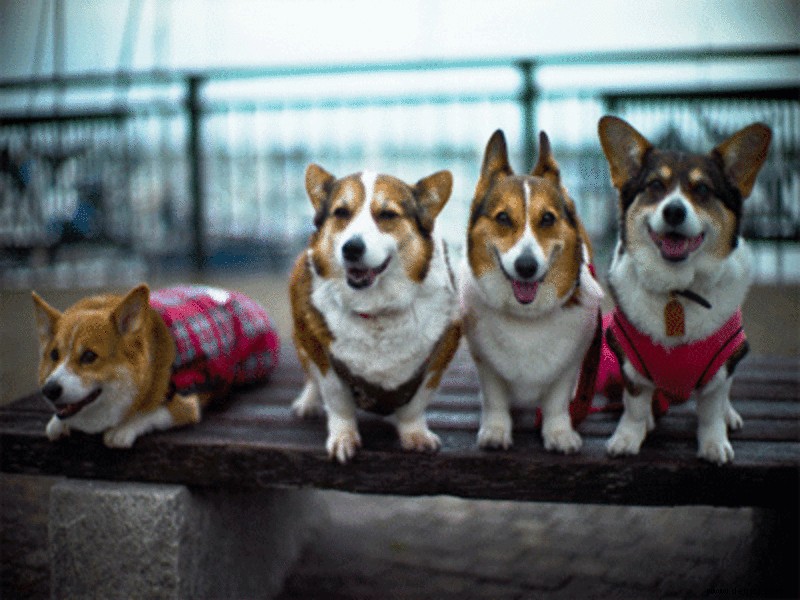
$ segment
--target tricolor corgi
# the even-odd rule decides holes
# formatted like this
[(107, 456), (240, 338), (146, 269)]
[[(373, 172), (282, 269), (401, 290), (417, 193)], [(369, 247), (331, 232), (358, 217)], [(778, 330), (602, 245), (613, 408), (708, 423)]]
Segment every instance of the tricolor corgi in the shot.
[(590, 271), (591, 247), (573, 202), (561, 184), (559, 168), (550, 151), (548, 136), (541, 132), (539, 159), (531, 175), (514, 176), (509, 163), (503, 131), (494, 132), (488, 143), (470, 212), (467, 240), (467, 254), (460, 286), (463, 328), (481, 381), (482, 413), (478, 439), (479, 447), (508, 449), (512, 444), (511, 404), (540, 407), (544, 448), (565, 453), (577, 452), (583, 444), (571, 421), (570, 406), (586, 353), (598, 333), (599, 313), (603, 292)]
[(56, 440), (76, 430), (88, 433), (102, 433), (106, 446), (121, 448), (130, 447), (138, 437), (148, 432), (196, 423), (200, 420), (202, 408), (211, 400), (226, 394), (232, 386), (263, 381), (277, 364), (279, 339), (266, 312), (257, 303), (240, 293), (205, 287), (174, 287), (152, 292), (143, 283), (123, 295), (104, 294), (84, 298), (62, 313), (49, 305), (34, 292), (33, 297), (40, 347), (39, 385), (43, 397), (52, 404), (55, 414), (45, 428), (49, 440)]
[(751, 256), (740, 234), (742, 203), (749, 195), (766, 156), (772, 133), (764, 124), (753, 124), (732, 135), (706, 155), (657, 149), (627, 122), (608, 115), (599, 121), (599, 139), (609, 164), (612, 183), (619, 193), (619, 238), (609, 271), (609, 284), (617, 309), (605, 319), (607, 347), (599, 387), (603, 388), (620, 373), (624, 410), (619, 424), (606, 446), (610, 456), (637, 454), (648, 432), (670, 404), (696, 397), (698, 420), (698, 456), (714, 463), (725, 464), (735, 457), (726, 430), (741, 428), (742, 418), (731, 406), (729, 396), (734, 368), (749, 349), (742, 329), (741, 306), (750, 282)]
[(441, 440), (426, 426), (425, 409), (461, 339), (455, 286), (444, 243), (434, 233), (435, 220), (450, 196), (453, 176), (444, 170), (409, 185), (392, 176), (365, 172), (338, 179), (313, 163), (306, 171), (306, 188), (314, 210), (316, 231), (312, 234), (307, 250), (298, 257), (290, 281), (295, 346), (308, 378), (304, 389), (292, 407), (302, 417), (326, 410), (328, 430), (326, 446), (329, 456), (344, 464), (353, 457), (361, 443), (355, 416), (358, 408), (393, 418), (404, 450), (437, 451)]

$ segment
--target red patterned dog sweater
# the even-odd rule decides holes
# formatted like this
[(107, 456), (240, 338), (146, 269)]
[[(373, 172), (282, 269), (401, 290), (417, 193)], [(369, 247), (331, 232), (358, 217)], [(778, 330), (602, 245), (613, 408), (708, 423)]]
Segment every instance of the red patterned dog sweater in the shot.
[(259, 304), (241, 293), (206, 287), (180, 286), (153, 291), (150, 296), (150, 304), (160, 315), (175, 341), (176, 354), (171, 381), (173, 391), (183, 392), (198, 391), (211, 391), (222, 392), (233, 386), (255, 383), (265, 380), (277, 365), (280, 346), (279, 338), (267, 313)]

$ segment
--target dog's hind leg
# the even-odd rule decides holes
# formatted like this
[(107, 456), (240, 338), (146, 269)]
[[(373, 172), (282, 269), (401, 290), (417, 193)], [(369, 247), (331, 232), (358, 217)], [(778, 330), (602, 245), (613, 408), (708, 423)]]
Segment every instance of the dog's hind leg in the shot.
[[(729, 424), (730, 412), (734, 412), (741, 422), (741, 418), (730, 406), (729, 395), (732, 379), (728, 377), (718, 384), (714, 379), (698, 396), (697, 403), (698, 427), (697, 433), (698, 441), (698, 457), (720, 465), (732, 461), (734, 457), (734, 452), (727, 435), (727, 428)], [(720, 371), (715, 378), (725, 375)]]
[(399, 408), (394, 414), (394, 420), (400, 439), (401, 445), (404, 450), (422, 452), (437, 452), (441, 445), (440, 438), (428, 428), (425, 412), (430, 399), (435, 390), (423, 384), (409, 403)]
[(319, 391), (318, 385), (313, 379), (309, 378), (306, 383), (302, 391), (292, 403), (292, 410), (297, 417), (304, 418), (318, 417), (324, 414), (324, 409)]
[(726, 404), (726, 410), (725, 419), (727, 427), (732, 431), (738, 431), (743, 427), (744, 421), (740, 414), (733, 408), (729, 398), (728, 397)]

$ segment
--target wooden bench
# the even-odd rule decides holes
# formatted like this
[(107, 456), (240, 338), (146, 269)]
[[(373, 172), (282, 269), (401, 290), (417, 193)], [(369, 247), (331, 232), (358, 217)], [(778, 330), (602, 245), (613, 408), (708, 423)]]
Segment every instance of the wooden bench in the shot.
[(594, 414), (578, 427), (585, 443), (580, 454), (567, 456), (545, 452), (531, 413), (518, 414), (514, 448), (508, 451), (483, 451), (477, 448), (476, 437), (480, 413), (476, 373), (464, 348), (457, 354), (428, 413), (429, 426), (442, 437), (443, 449), (433, 456), (402, 452), (393, 427), (379, 419), (361, 414), (359, 421), (364, 446), (350, 465), (331, 463), (324, 450), (326, 431), (324, 420), (298, 420), (288, 407), (301, 388), (303, 377), (292, 347), (284, 347), (280, 369), (267, 385), (239, 391), (222, 407), (210, 410), (198, 426), (144, 436), (129, 450), (105, 449), (99, 436), (76, 434), (55, 444), (48, 441), (43, 432), (50, 414), (44, 401), (34, 394), (0, 409), (0, 469), (6, 473), (65, 476), (78, 479), (179, 484), (195, 488), (222, 490), (247, 490), (285, 488), (314, 488), (373, 494), (424, 495), (446, 494), (467, 498), (648, 506), (702, 505), (758, 508), (768, 577), (797, 592), (798, 509), (800, 486), (800, 360), (752, 355), (740, 365), (732, 390), (733, 404), (746, 420), (743, 430), (730, 434), (736, 457), (734, 463), (720, 467), (696, 459), (696, 420), (692, 403), (673, 408), (648, 437), (639, 456), (613, 459), (605, 455), (604, 445), (620, 415), (609, 411)]

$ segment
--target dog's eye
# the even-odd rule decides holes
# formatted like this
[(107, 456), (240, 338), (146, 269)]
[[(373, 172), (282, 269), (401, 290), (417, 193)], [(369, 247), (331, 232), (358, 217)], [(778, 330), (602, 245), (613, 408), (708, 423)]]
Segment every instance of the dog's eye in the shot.
[(543, 214), (540, 221), (540, 226), (545, 227), (549, 227), (553, 225), (556, 221), (556, 217), (554, 213), (548, 211)]
[(378, 215), (378, 219), (383, 220), (392, 220), (398, 217), (400, 215), (396, 212), (388, 209), (383, 209)]
[(665, 191), (665, 185), (661, 180), (657, 179), (652, 179), (647, 185), (647, 189), (653, 193), (660, 193)]
[(85, 350), (81, 355), (79, 359), (80, 364), (85, 365), (92, 364), (99, 357), (96, 353), (90, 350)]
[(509, 227), (513, 225), (510, 215), (505, 211), (500, 211), (495, 217), (495, 221), (499, 224), (505, 227)]
[(693, 193), (697, 196), (701, 198), (707, 198), (711, 194), (711, 190), (709, 186), (703, 183), (699, 183), (692, 188)]
[(350, 210), (345, 207), (341, 207), (336, 208), (333, 212), (334, 217), (342, 219), (348, 219), (351, 215)]
[(55, 349), (52, 349), (49, 355), (51, 360), (55, 362), (58, 361), (60, 355), (59, 354), (58, 350), (54, 348)]

